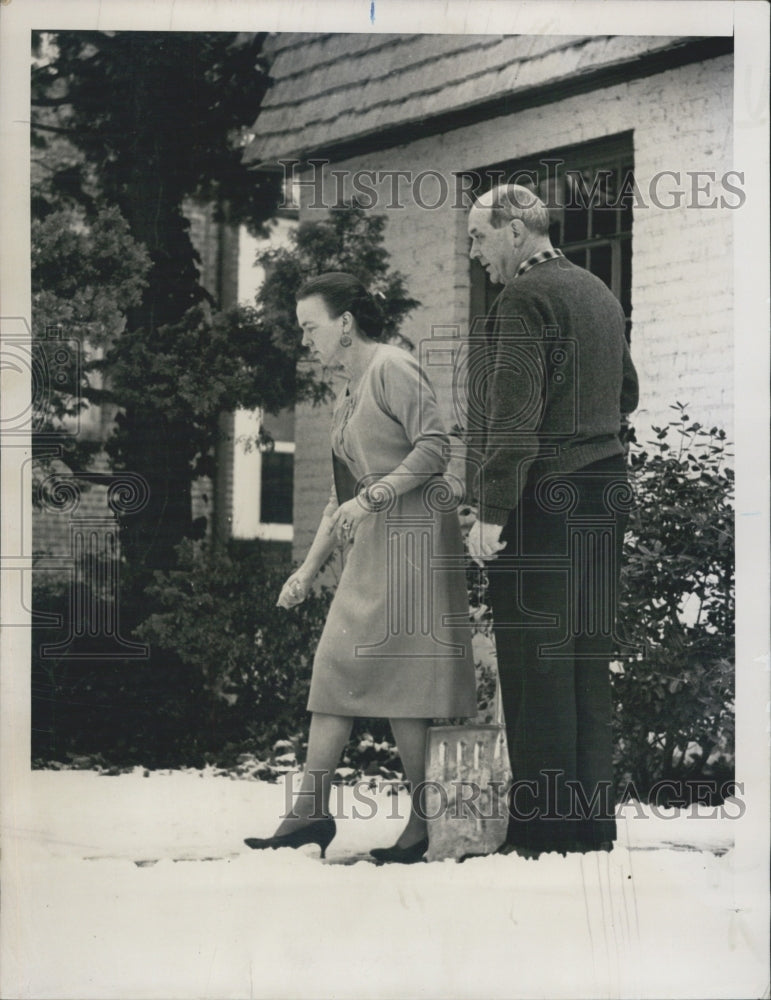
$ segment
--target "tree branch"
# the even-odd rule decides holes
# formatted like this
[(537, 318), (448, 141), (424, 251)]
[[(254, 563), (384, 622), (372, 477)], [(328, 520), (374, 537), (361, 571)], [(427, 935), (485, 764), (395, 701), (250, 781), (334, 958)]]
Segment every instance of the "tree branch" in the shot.
[(41, 107), (61, 107), (72, 102), (68, 95), (65, 95), (57, 98), (51, 97), (38, 97), (32, 98), (30, 102), (32, 106)]
[(78, 134), (91, 136), (95, 138), (100, 137), (102, 133), (85, 129), (67, 128), (47, 125), (29, 120), (29, 124), (31, 128), (41, 131), (45, 131), (59, 134), (72, 135)]

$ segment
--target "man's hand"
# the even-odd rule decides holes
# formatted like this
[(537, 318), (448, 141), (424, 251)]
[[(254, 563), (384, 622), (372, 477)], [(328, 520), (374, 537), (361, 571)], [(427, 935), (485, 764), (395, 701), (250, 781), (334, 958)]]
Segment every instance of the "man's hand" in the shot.
[(480, 521), (476, 521), (469, 531), (467, 542), (469, 553), (474, 562), (481, 566), (484, 562), (495, 559), (499, 551), (506, 547), (507, 542), (499, 542), (502, 526), (494, 523), (487, 523)]

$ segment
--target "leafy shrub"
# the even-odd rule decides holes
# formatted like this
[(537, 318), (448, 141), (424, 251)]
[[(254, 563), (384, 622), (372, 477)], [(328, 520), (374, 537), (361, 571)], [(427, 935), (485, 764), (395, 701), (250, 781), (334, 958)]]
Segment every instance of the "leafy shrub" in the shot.
[(242, 738), (264, 748), (303, 725), (313, 656), (326, 616), (332, 593), (324, 587), (289, 613), (275, 604), (287, 570), (266, 565), (259, 547), (232, 542), (226, 550), (213, 549), (202, 542), (184, 541), (179, 548), (179, 568), (157, 573), (148, 593), (159, 608), (137, 630), (137, 636), (162, 650), (173, 651), (188, 668), (197, 672), (211, 696), (229, 704), (240, 723)]
[[(33, 593), (33, 608), (39, 618), (45, 614), (58, 616), (64, 627), (57, 627), (41, 621), (32, 628), (32, 757), (35, 767), (52, 761), (71, 762), (90, 758), (97, 765), (171, 767), (182, 764), (202, 766), (214, 733), (220, 742), (228, 732), (227, 704), (214, 702), (198, 676), (176, 656), (152, 649), (149, 659), (87, 659), (77, 637), (55, 655), (45, 654), (45, 645), (62, 643), (67, 636), (75, 598), (83, 612), (83, 634), (95, 631), (93, 613), (99, 598), (81, 583), (79, 593), (71, 593), (69, 584), (46, 586), (37, 581)], [(121, 597), (121, 635), (129, 637), (140, 610)]]
[[(71, 759), (72, 755), (92, 755), (112, 764), (163, 767), (211, 763), (236, 764), (244, 749), (270, 757), (277, 738), (306, 726), (305, 708), (313, 654), (325, 618), (330, 596), (328, 590), (312, 596), (291, 614), (274, 606), (287, 571), (268, 562), (260, 545), (233, 542), (226, 551), (212, 551), (202, 542), (183, 542), (178, 570), (156, 573), (154, 582), (135, 609), (121, 600), (121, 634), (150, 644), (149, 660), (79, 660), (74, 645), (58, 658), (42, 656), (42, 644), (59, 640), (46, 626), (33, 630), (33, 758), (36, 762)], [(67, 617), (71, 610), (68, 587), (37, 588), (34, 610)], [(150, 598), (157, 610), (140, 622)], [(90, 607), (90, 595), (83, 595), (81, 606)]]
[(618, 780), (621, 788), (631, 780), (640, 794), (647, 795), (656, 781), (667, 779), (685, 782), (711, 777), (721, 781), (732, 776), (734, 727), (734, 554), (733, 471), (725, 465), (728, 455), (724, 431), (713, 426), (709, 431), (690, 419), (683, 403), (672, 406), (678, 416), (665, 427), (653, 427), (656, 437), (645, 449), (633, 443), (629, 457), (637, 504), (630, 518), (622, 570), (619, 617), (624, 638), (641, 650), (635, 655), (619, 649), (620, 661), (613, 676)]
[(480, 724), (490, 724), (496, 722), (497, 670), (497, 660), (494, 636), (492, 611), (487, 601), (487, 589), (489, 582), (486, 572), (476, 564), (469, 562), (466, 575), (470, 609), (472, 647), (475, 666), (477, 694), (477, 716), (473, 723)]

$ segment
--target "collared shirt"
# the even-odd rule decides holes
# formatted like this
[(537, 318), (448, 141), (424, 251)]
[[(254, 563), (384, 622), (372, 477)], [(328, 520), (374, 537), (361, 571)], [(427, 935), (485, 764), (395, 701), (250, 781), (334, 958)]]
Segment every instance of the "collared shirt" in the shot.
[(539, 252), (535, 254), (522, 263), (517, 270), (515, 277), (518, 277), (538, 264), (548, 260), (564, 257), (562, 250), (551, 248)]

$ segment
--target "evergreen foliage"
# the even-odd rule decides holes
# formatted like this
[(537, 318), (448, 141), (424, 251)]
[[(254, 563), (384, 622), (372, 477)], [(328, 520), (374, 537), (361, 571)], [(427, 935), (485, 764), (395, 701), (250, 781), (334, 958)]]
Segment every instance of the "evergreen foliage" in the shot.
[[(270, 384), (268, 399), (258, 398), (241, 373), (255, 370), (255, 351), (271, 339), (261, 330), (241, 360), (229, 344), (225, 363), (208, 386), (194, 421), (189, 421), (191, 386), (205, 386), (213, 351), (222, 348), (224, 332), (240, 324), (211, 311), (216, 305), (200, 285), (197, 255), (191, 243), (185, 205), (192, 199), (214, 202), (222, 219), (246, 224), (253, 232), (263, 232), (281, 194), (278, 177), (250, 172), (240, 160), (269, 78), (260, 55), (263, 36), (227, 33), (62, 31), (32, 38), (37, 57), (32, 74), (33, 214), (41, 227), (33, 231), (33, 247), (53, 265), (35, 272), (35, 328), (44, 329), (63, 317), (65, 335), (81, 337), (81, 356), (86, 357), (83, 399), (114, 408), (116, 431), (106, 446), (115, 467), (143, 476), (150, 498), (147, 507), (134, 515), (122, 541), (138, 586), (147, 581), (140, 567), (173, 566), (175, 545), (193, 534), (189, 486), (206, 460), (213, 435), (211, 411), (233, 405), (278, 407), (292, 404), (298, 392), (292, 375), (297, 357), (290, 351), (268, 350), (261, 385)], [(133, 271), (142, 295), (114, 296), (115, 309), (125, 315), (125, 326), (96, 331), (104, 344), (113, 335), (104, 358), (93, 356), (97, 344), (82, 327), (71, 328), (65, 309), (85, 270), (103, 276), (103, 297), (109, 300), (115, 284), (114, 262), (97, 240), (105, 210), (110, 213), (121, 233), (127, 228), (125, 267)], [(59, 242), (72, 243), (81, 232), (82, 267), (56, 267), (56, 220), (64, 226)], [(241, 344), (256, 330), (254, 314), (246, 314)], [(80, 457), (69, 442), (68, 458)], [(97, 369), (102, 380), (87, 379)], [(60, 212), (70, 212), (68, 225)]]
[(618, 781), (632, 780), (642, 795), (661, 779), (684, 781), (732, 775), (734, 747), (734, 634), (735, 630), (733, 470), (726, 464), (729, 455), (725, 432), (715, 426), (709, 429), (690, 419), (684, 404), (673, 404), (677, 417), (664, 427), (654, 427), (655, 438), (644, 447), (634, 444), (630, 454), (635, 503), (628, 530), (622, 574), (619, 616), (625, 639), (639, 650), (631, 655), (619, 650), (620, 664), (613, 676)]

